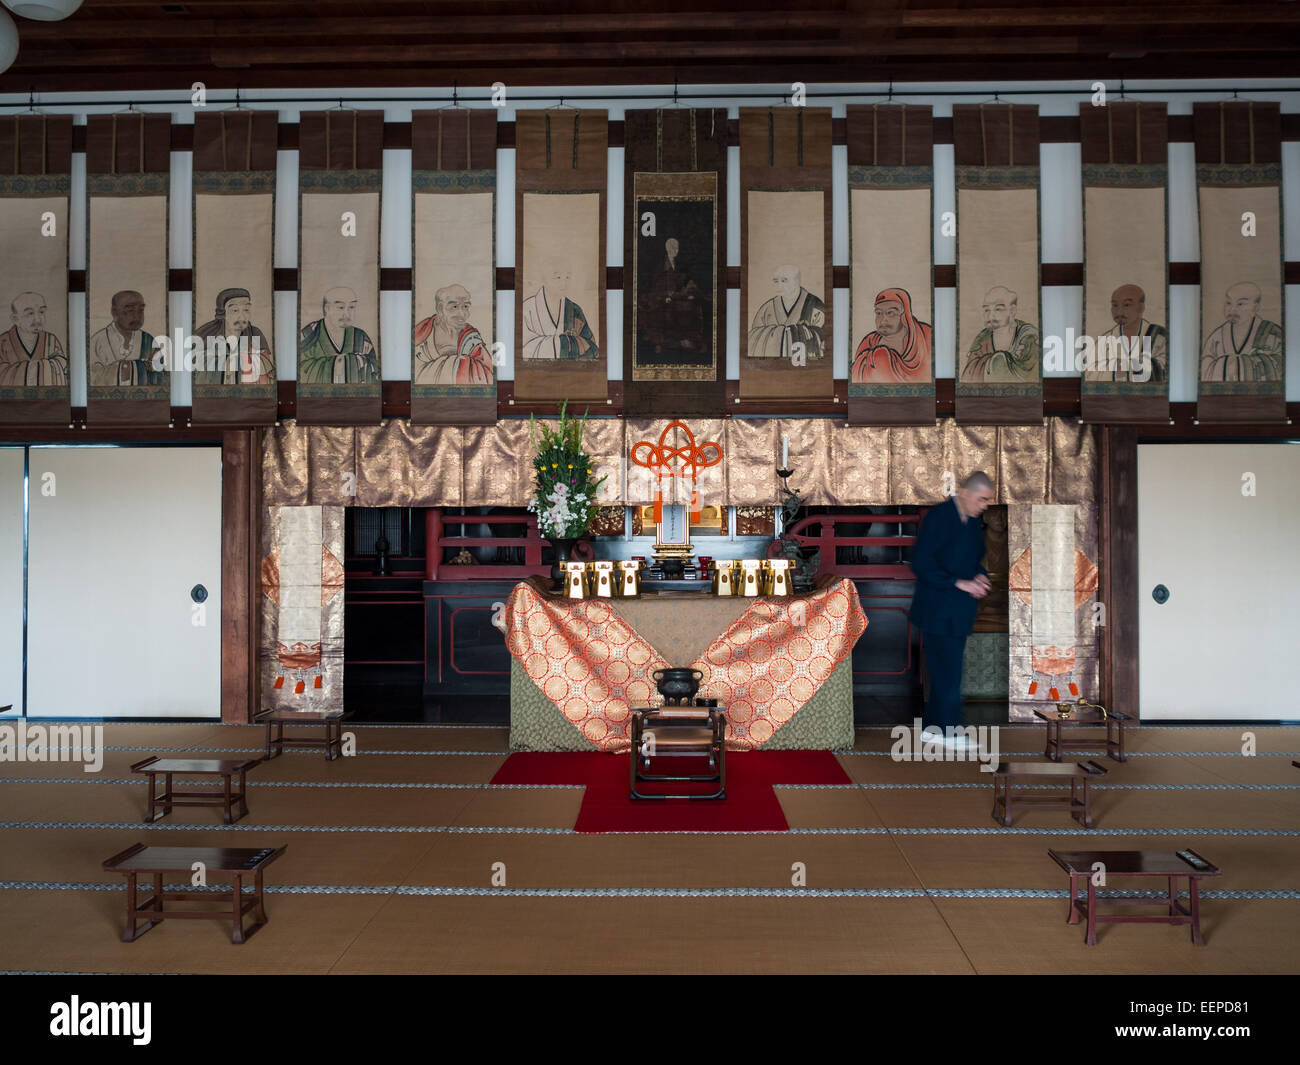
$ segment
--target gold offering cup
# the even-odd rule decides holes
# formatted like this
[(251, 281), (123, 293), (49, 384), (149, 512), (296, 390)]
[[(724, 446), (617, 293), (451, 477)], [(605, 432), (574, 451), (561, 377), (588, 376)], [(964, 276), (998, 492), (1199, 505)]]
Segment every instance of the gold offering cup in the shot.
[(790, 559), (769, 559), (764, 562), (765, 576), (764, 590), (765, 594), (776, 596), (787, 596), (792, 593), (791, 584), (791, 574), (792, 564)]
[(745, 559), (740, 561), (740, 594), (749, 597), (757, 597), (763, 591), (764, 560), (756, 559)]
[(618, 563), (618, 569), (616, 585), (618, 590), (617, 594), (623, 597), (630, 598), (639, 597), (641, 589), (641, 572), (644, 567), (644, 563), (637, 560), (623, 560)]
[(712, 583), (714, 594), (721, 596), (730, 596), (738, 594), (736, 562), (730, 560), (715, 560)]
[(590, 585), (592, 594), (599, 598), (612, 598), (615, 593), (615, 562), (608, 560), (599, 560), (588, 563)]
[(560, 564), (564, 577), (565, 598), (580, 600), (587, 598), (587, 563), (579, 561), (568, 561)]

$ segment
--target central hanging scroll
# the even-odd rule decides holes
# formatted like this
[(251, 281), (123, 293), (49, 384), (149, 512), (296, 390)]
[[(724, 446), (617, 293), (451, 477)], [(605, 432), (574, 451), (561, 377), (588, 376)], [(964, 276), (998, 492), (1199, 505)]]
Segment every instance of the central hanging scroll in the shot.
[(412, 117), (413, 179), (413, 322), (411, 382), (411, 417), (414, 424), (493, 424), (497, 416), (496, 354), (502, 350), (495, 333), (495, 240), (497, 123), (495, 110), (445, 109), (415, 112)]
[(303, 111), (300, 120), (300, 162), (299, 313), (297, 419), (302, 424), (340, 424), (379, 423), (382, 414), (379, 273), (383, 130), (383, 111)]
[(740, 399), (830, 400), (834, 394), (832, 354), (832, 224), (831, 109), (795, 107), (740, 109), (741, 221), (741, 292)]
[(278, 113), (269, 111), (196, 114), (194, 132), (194, 337), (203, 347), (186, 358), (186, 369), (192, 371), (192, 421), (196, 424), (272, 424), (277, 417), (276, 372), (273, 345), (273, 260)]
[(68, 424), (71, 418), (68, 313), (68, 218), (73, 125), (71, 116), (16, 115), (0, 120), (0, 234), (9, 253), (0, 260), (0, 306), (8, 305), (9, 314), (0, 327), (0, 424)]
[(1167, 214), (1167, 118), (1164, 104), (1117, 102), (1104, 106), (1080, 105), (1084, 200), (1084, 334), (1072, 354), (1081, 371), (1081, 410), (1085, 422), (1154, 422), (1168, 419), (1169, 373)]
[(624, 410), (628, 415), (683, 414), (719, 414), (725, 406), (727, 116), (725, 109), (661, 109), (625, 113), (625, 194), (626, 204), (624, 311)]
[(900, 106), (851, 106), (847, 108), (851, 281), (851, 334), (848, 415), (850, 424), (932, 425), (936, 414), (933, 357), (933, 125), (930, 107)]
[(1042, 419), (1042, 326), (1039, 261), (1039, 139), (1037, 107), (1025, 105), (954, 105), (953, 118), (957, 200), (957, 374), (954, 410), (959, 421), (988, 424), (1022, 423)]
[(86, 145), (88, 208), (87, 243), (87, 309), (88, 423), (93, 424), (167, 424), (170, 419), (170, 373), (163, 343), (168, 337), (168, 220), (170, 141), (170, 115), (127, 113), (88, 117)]
[(515, 397), (528, 401), (606, 402), (608, 392), (606, 317), (605, 226), (608, 163), (608, 114), (604, 110), (557, 109), (519, 112), (516, 121), (516, 264)]

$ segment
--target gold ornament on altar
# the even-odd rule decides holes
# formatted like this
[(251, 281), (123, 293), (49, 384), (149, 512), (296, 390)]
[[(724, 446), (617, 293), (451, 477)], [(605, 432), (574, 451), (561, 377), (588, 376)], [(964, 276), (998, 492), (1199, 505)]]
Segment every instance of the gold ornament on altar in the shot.
[(764, 594), (776, 596), (787, 596), (792, 594), (791, 582), (792, 576), (792, 562), (788, 559), (769, 559), (764, 561)]
[(618, 563), (618, 571), (616, 585), (618, 595), (625, 598), (638, 598), (641, 590), (641, 574), (646, 564), (639, 560), (623, 560)]
[(764, 584), (764, 560), (754, 559), (742, 559), (739, 564), (739, 577), (740, 587), (739, 594), (749, 597), (756, 597), (763, 592)]
[(615, 594), (615, 562), (608, 560), (599, 560), (588, 563), (590, 588), (593, 595), (598, 598), (612, 598)]
[(737, 563), (732, 560), (717, 560), (714, 564), (714, 570), (712, 580), (712, 591), (719, 596), (730, 596), (738, 594), (737, 579)]

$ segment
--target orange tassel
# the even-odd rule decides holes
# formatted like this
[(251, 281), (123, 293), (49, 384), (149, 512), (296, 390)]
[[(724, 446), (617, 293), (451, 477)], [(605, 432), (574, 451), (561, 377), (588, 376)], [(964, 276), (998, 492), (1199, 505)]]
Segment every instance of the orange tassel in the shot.
[(1038, 686), (1036, 681), (1032, 681), (1029, 687), (1028, 691), (1030, 695), (1036, 694), (1037, 688)]
[(284, 682), (284, 678), (285, 677), (281, 676), (276, 678), (274, 685), (274, 688), (278, 690), (282, 689)]
[(1077, 684), (1073, 682), (1069, 682), (1069, 689), (1072, 695), (1077, 697), (1079, 694), (1079, 690)]
[(322, 688), (322, 678), (320, 675), (316, 675), (314, 682), (314, 688), (318, 690)]
[(1058, 700), (1060, 698), (1058, 689), (1056, 687), (1052, 687), (1049, 691), (1050, 697), (1053, 701)]
[(303, 681), (299, 680), (296, 684), (294, 691), (295, 694), (302, 694), (305, 689), (305, 685)]

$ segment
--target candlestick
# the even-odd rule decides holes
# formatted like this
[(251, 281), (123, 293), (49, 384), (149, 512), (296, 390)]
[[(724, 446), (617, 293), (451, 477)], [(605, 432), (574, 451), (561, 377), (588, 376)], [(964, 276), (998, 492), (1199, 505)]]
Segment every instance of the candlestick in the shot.
[(781, 464), (782, 468), (788, 468), (788, 436), (783, 435), (782, 440), (782, 455)]

